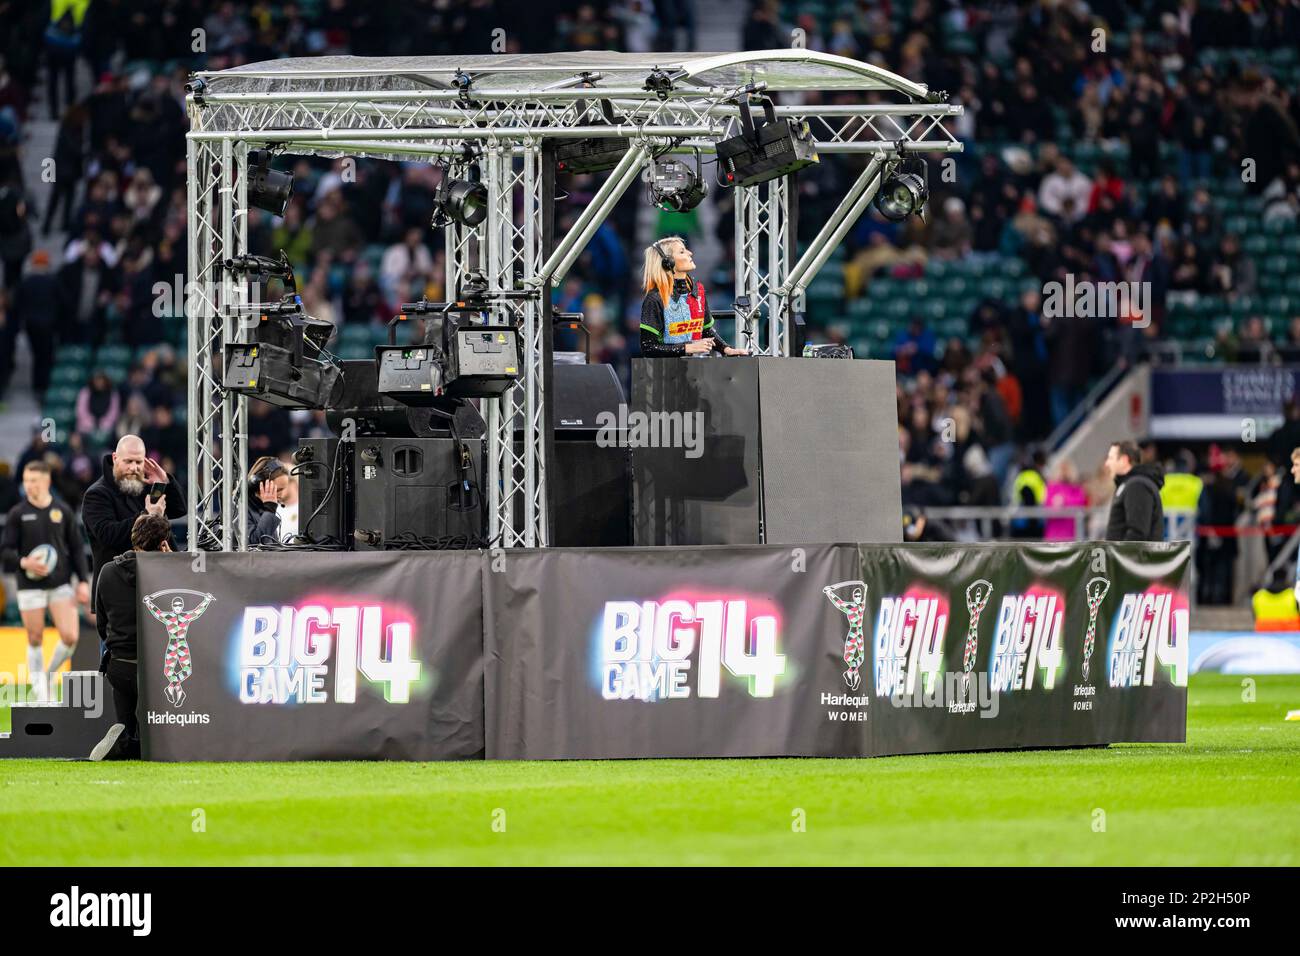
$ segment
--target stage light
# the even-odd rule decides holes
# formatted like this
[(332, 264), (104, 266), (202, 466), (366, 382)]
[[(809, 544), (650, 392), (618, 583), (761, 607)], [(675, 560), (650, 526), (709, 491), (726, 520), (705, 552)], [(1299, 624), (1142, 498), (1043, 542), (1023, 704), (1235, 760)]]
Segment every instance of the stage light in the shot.
[(921, 213), (928, 199), (928, 186), (924, 162), (918, 159), (910, 171), (902, 172), (897, 171), (886, 179), (880, 188), (875, 201), (876, 207), (885, 218), (891, 221), (900, 221), (914, 213)]
[[(629, 144), (626, 139), (619, 137), (590, 137), (581, 139), (560, 141), (555, 149), (555, 163), (557, 172), (579, 174), (611, 170), (615, 168), (627, 152)], [(616, 115), (608, 99), (598, 101), (601, 116), (590, 118), (585, 100), (575, 100), (574, 108), (585, 124), (593, 126), (617, 126), (623, 121)]]
[(437, 188), (434, 199), (435, 211), (433, 223), (435, 227), (444, 225), (452, 221), (471, 227), (480, 224), (488, 217), (488, 193), (486, 185), (481, 182), (481, 172), (477, 163), (469, 163), (465, 179), (451, 179), (450, 169), (445, 169), (443, 179)]
[(248, 182), (247, 201), (249, 205), (269, 212), (278, 217), (283, 217), (293, 191), (293, 176), (289, 173), (271, 169), (270, 162), (271, 154), (269, 150), (259, 149), (248, 152), (247, 167)]
[(755, 127), (747, 98), (739, 101), (743, 133), (717, 143), (718, 162), (727, 185), (752, 186), (778, 178), (819, 162), (808, 123), (776, 119), (773, 103), (764, 96), (759, 100), (764, 110), (765, 122)]
[(674, 159), (661, 159), (656, 161), (653, 171), (650, 192), (652, 204), (665, 211), (676, 212), (685, 212), (695, 208), (707, 193), (707, 185), (703, 179), (699, 154), (697, 150), (694, 171), (684, 163)]
[(341, 370), (334, 359), (324, 348), (334, 330), (332, 323), (303, 314), (300, 298), (296, 294), (287, 296), (281, 302), (261, 307), (247, 314), (259, 316), (251, 343), (227, 343), (224, 348), (224, 386), (227, 390), (258, 398), (271, 404), (286, 408), (327, 409), (341, 398), (344, 385)]

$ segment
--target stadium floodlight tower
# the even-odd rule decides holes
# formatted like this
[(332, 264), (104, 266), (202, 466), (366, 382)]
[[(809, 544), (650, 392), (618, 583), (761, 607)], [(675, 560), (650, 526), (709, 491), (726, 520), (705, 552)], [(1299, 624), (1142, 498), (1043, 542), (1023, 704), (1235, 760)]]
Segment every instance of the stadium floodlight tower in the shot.
[[(961, 146), (944, 122), (962, 111), (923, 85), (864, 62), (800, 48), (733, 53), (641, 54), (606, 52), (379, 58), (340, 56), (283, 59), (194, 75), (187, 88), (189, 259), (189, 541), (192, 550), (204, 539), (225, 551), (245, 548), (247, 425), (245, 397), (222, 389), (220, 361), (226, 343), (247, 342), (248, 278), (222, 265), (247, 252), (248, 152), (268, 148), (278, 153), (455, 163), (472, 154), (488, 193), (488, 217), (472, 227), (454, 221), (445, 226), (446, 290), (454, 296), (462, 275), (475, 270), (487, 278), (491, 322), (519, 327), (523, 356), (519, 385), (487, 405), (489, 538), (501, 547), (545, 547), (551, 539), (547, 476), (553, 436), (546, 400), (551, 387), (550, 291), (566, 273), (615, 204), (653, 159), (668, 152), (716, 152), (717, 143), (738, 136), (749, 98), (783, 93), (798, 101), (812, 94), (856, 94), (873, 102), (775, 106), (775, 118), (807, 123), (817, 152), (866, 153), (870, 159), (802, 256), (792, 264), (797, 210), (789, 175), (736, 190), (736, 295), (750, 297), (757, 324), (739, 330), (738, 343), (764, 355), (789, 355), (791, 325), (802, 314), (804, 290), (906, 152), (960, 152)], [(554, 236), (555, 150), (561, 143), (611, 137), (627, 140), (626, 150), (566, 235)]]

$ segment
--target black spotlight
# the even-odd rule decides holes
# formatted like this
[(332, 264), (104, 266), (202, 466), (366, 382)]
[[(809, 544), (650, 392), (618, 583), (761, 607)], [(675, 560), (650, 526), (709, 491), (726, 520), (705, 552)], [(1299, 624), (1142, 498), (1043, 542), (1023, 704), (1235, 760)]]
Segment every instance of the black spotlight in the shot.
[(928, 177), (924, 160), (906, 160), (881, 185), (875, 201), (876, 207), (885, 218), (891, 221), (900, 221), (915, 213), (921, 214), (928, 199)]
[(249, 150), (247, 162), (248, 185), (247, 192), (247, 202), (252, 206), (269, 212), (278, 217), (283, 217), (293, 191), (293, 176), (289, 173), (276, 170), (270, 168), (271, 153), (268, 149)]
[(443, 226), (452, 221), (468, 226), (477, 226), (488, 217), (488, 190), (481, 180), (481, 172), (477, 162), (468, 165), (465, 179), (452, 179), (450, 173), (450, 168), (446, 169), (434, 197), (435, 211), (433, 223), (434, 227)]
[(655, 162), (650, 190), (652, 204), (665, 211), (684, 212), (695, 209), (707, 193), (707, 187), (702, 174), (700, 156), (696, 150), (694, 171), (684, 163), (674, 159), (660, 159)]

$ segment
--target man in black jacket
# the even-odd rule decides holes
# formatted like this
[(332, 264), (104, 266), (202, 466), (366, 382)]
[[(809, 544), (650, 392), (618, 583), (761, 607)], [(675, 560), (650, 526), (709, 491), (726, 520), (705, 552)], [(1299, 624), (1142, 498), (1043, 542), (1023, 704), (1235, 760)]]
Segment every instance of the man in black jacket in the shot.
[[(101, 568), (116, 556), (131, 549), (131, 531), (135, 521), (141, 514), (161, 515), (169, 519), (181, 517), (187, 512), (184, 497), (177, 481), (146, 455), (144, 442), (136, 435), (124, 435), (113, 452), (104, 456), (102, 476), (87, 489), (82, 502), (82, 518), (92, 545), (92, 577), (96, 578)], [(155, 502), (147, 500), (147, 492), (151, 483), (166, 483), (166, 493)]]
[(1140, 464), (1140, 450), (1131, 442), (1119, 442), (1111, 444), (1105, 463), (1106, 471), (1115, 481), (1117, 488), (1112, 502), (1107, 525), (1106, 539), (1121, 541), (1164, 541), (1164, 526), (1160, 490), (1164, 482), (1163, 470), (1159, 462)]
[(150, 514), (137, 516), (130, 531), (131, 549), (115, 557), (105, 565), (96, 582), (94, 602), (98, 632), (107, 649), (101, 668), (112, 688), (117, 721), (91, 752), (90, 759), (96, 761), (107, 759), (138, 759), (140, 755), (139, 725), (136, 713), (138, 701), (137, 612), (137, 551), (172, 552), (170, 525), (164, 516)]

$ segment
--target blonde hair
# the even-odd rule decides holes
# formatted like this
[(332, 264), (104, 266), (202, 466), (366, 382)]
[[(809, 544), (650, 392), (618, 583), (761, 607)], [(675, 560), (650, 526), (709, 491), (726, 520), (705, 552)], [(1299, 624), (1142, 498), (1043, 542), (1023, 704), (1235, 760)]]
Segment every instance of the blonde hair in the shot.
[(673, 243), (679, 243), (685, 247), (685, 241), (679, 236), (669, 236), (658, 240), (646, 248), (644, 256), (643, 277), (643, 291), (648, 292), (653, 289), (657, 289), (664, 305), (668, 304), (672, 292), (674, 276), (672, 270), (665, 269), (661, 260), (665, 254), (670, 258), (675, 255), (676, 250), (669, 245)]

